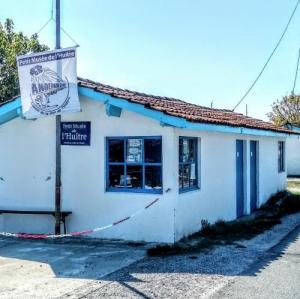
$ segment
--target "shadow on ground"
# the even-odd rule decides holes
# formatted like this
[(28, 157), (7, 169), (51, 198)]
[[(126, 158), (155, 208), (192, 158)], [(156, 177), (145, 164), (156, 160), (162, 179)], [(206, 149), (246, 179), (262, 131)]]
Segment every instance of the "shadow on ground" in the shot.
[[(99, 279), (109, 281), (118, 281), (124, 283), (142, 281), (143, 274), (166, 273), (175, 273), (221, 275), (229, 276), (244, 275), (256, 275), (273, 261), (281, 257), (288, 246), (299, 238), (300, 232), (300, 226), (284, 238), (279, 244), (265, 252), (245, 247), (240, 244), (221, 246), (207, 252), (165, 257), (153, 257), (145, 259), (147, 245), (136, 243), (129, 244), (124, 242), (75, 240), (61, 240), (57, 242), (39, 241), (29, 241), (6, 238), (0, 238), (0, 276), (6, 271), (17, 271), (8, 265), (12, 264), (24, 267), (30, 262), (34, 262), (40, 265), (49, 265), (56, 278)], [(259, 262), (252, 264), (258, 258)]]

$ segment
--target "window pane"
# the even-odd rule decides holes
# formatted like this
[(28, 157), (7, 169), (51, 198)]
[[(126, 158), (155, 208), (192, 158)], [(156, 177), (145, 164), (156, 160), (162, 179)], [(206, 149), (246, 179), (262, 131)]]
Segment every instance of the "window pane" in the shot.
[(125, 183), (124, 166), (122, 165), (113, 165), (109, 166), (109, 180), (108, 185), (109, 187), (120, 188), (124, 188)]
[(179, 162), (183, 162), (183, 138), (180, 138), (179, 141)]
[(148, 163), (161, 163), (161, 154), (162, 150), (161, 143), (161, 139), (146, 139), (144, 140), (145, 154), (145, 162)]
[(141, 189), (143, 185), (142, 180), (143, 182), (142, 167), (143, 166), (127, 166), (127, 188), (130, 188)]
[(145, 169), (145, 189), (161, 189), (162, 187), (162, 179), (161, 170), (162, 172), (161, 166), (146, 166)]
[(196, 151), (195, 153), (196, 147), (196, 139), (181, 138), (179, 145), (179, 147), (180, 155), (179, 153), (180, 162), (194, 162), (196, 159)]
[(183, 165), (179, 165), (179, 188), (183, 188)]
[(111, 139), (107, 142), (109, 142), (109, 162), (124, 162), (124, 140), (120, 139)]
[(143, 140), (141, 139), (128, 139), (127, 142), (127, 150), (126, 161), (130, 163), (141, 163), (142, 161), (142, 150)]
[(183, 171), (182, 176), (183, 184), (183, 188), (187, 188), (190, 187), (190, 166), (188, 163), (187, 165), (183, 165)]
[(197, 171), (196, 167), (196, 163), (191, 163), (190, 166), (190, 187), (197, 187), (197, 176), (196, 171)]

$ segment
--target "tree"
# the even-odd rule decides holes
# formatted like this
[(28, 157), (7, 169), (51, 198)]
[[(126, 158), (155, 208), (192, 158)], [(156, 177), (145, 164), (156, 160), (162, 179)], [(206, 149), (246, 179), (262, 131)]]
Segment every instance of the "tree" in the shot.
[(268, 113), (267, 115), (270, 120), (271, 121), (275, 124), (279, 126), (280, 126), (288, 124), (296, 125), (300, 126), (300, 95), (296, 95), (292, 94), (293, 95), (286, 96), (280, 101), (278, 100), (272, 104), (272, 112)]
[(19, 94), (19, 85), (17, 69), (17, 65), (16, 56), (26, 54), (32, 52), (39, 52), (44, 51), (50, 49), (45, 45), (39, 44), (38, 37), (36, 34), (29, 37), (25, 36), (22, 32), (14, 33), (14, 24), (11, 19), (7, 19), (3, 24), (0, 21), (0, 103), (6, 101)]

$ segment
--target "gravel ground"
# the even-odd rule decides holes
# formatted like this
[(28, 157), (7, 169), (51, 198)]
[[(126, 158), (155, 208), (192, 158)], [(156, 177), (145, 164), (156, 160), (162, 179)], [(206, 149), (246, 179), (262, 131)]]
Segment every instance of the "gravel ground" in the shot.
[(266, 263), (261, 263), (258, 272), (269, 264), (269, 259), (265, 259), (268, 250), (275, 246), (292, 230), (300, 225), (300, 213), (285, 217), (282, 221), (282, 224), (277, 225), (271, 230), (259, 235), (253, 239), (236, 243), (235, 245), (221, 246), (207, 252), (201, 253), (167, 257), (163, 258), (146, 258), (129, 266), (111, 274), (95, 282), (88, 283), (84, 286), (64, 294), (60, 298), (161, 298), (210, 298), (248, 269), (254, 263), (258, 260), (262, 261), (266, 260)]

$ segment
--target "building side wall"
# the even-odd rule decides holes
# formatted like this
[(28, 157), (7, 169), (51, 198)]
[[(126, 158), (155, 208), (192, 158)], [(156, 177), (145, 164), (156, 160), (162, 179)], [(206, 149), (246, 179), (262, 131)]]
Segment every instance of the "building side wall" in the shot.
[[(161, 127), (159, 123), (147, 118), (123, 110), (120, 118), (106, 116), (104, 104), (82, 99), (83, 112), (77, 115), (73, 114), (65, 115), (63, 119), (69, 121), (83, 121), (92, 120), (91, 143), (91, 147), (62, 146), (63, 160), (62, 167), (63, 193), (63, 208), (72, 210), (73, 214), (69, 222), (69, 228), (73, 231), (106, 225), (130, 215), (148, 204), (156, 198), (160, 199), (158, 203), (129, 221), (94, 235), (95, 237), (116, 238), (131, 240), (173, 242), (174, 238), (174, 224), (173, 220), (174, 202), (176, 195), (176, 190), (173, 185), (175, 181), (174, 157), (173, 153), (174, 145), (174, 130), (169, 127)], [(155, 194), (112, 192), (106, 192), (105, 187), (106, 162), (105, 153), (105, 138), (115, 136), (162, 136), (163, 176), (163, 195)]]
[[(91, 235), (95, 237), (116, 238), (131, 240), (174, 242), (174, 199), (177, 190), (173, 187), (175, 174), (173, 153), (174, 131), (171, 127), (162, 127), (159, 123), (132, 113), (123, 110), (120, 118), (107, 116), (103, 104), (81, 97), (82, 113), (63, 114), (62, 121), (91, 121), (91, 146), (62, 146), (62, 209), (72, 211), (72, 215), (68, 217), (67, 226), (69, 231), (78, 231), (103, 226), (131, 215), (158, 197), (160, 201), (134, 218), (110, 229)], [(0, 138), (1, 142), (0, 153), (0, 206), (4, 208), (19, 209), (54, 209), (55, 171), (55, 117), (50, 117), (33, 121), (17, 119), (0, 126)], [(105, 139), (109, 136), (162, 136), (163, 160), (163, 185), (164, 190), (170, 189), (162, 195), (156, 194), (113, 192), (106, 192), (105, 187), (106, 162)], [(16, 232), (39, 233), (53, 233), (54, 227), (54, 220), (52, 216), (13, 215), (0, 215), (3, 223), (1, 230)]]
[(286, 148), (287, 168), (287, 175), (292, 176), (299, 176), (300, 174), (300, 139), (296, 138), (288, 138), (286, 144)]
[[(47, 118), (36, 120), (25, 120), (18, 118), (0, 126), (0, 207), (4, 209), (26, 209), (30, 210), (49, 209), (53, 209), (55, 184), (55, 125), (52, 118)], [(52, 216), (29, 216), (2, 214), (0, 216), (2, 224), (2, 230), (19, 232), (24, 231), (28, 232), (33, 231), (38, 233), (47, 232), (52, 232), (53, 221)]]
[[(245, 214), (250, 214), (250, 140), (257, 140), (259, 143), (258, 166), (258, 206), (260, 206), (273, 194), (281, 190), (285, 189), (286, 179), (286, 172), (278, 173), (278, 141), (283, 139), (267, 137), (261, 137), (232, 134), (226, 134), (181, 130), (176, 130), (175, 135), (176, 143), (178, 143), (179, 136), (191, 136), (199, 138), (198, 159), (200, 181), (198, 190), (188, 192), (179, 194), (175, 204), (175, 239), (178, 240), (185, 236), (197, 231), (201, 229), (201, 220), (206, 220), (212, 224), (219, 219), (228, 220), (236, 219), (236, 140), (239, 139), (245, 140), (244, 157), (244, 174), (245, 186), (244, 190), (245, 196), (244, 200)], [(177, 168), (178, 166), (178, 151), (177, 154)], [(178, 187), (178, 178), (177, 180), (177, 189)]]
[[(156, 198), (160, 199), (154, 206), (130, 220), (119, 225), (92, 235), (93, 237), (112, 238), (140, 241), (153, 241), (170, 243), (201, 229), (201, 220), (205, 219), (212, 223), (219, 219), (231, 220), (236, 218), (236, 139), (245, 139), (245, 214), (250, 212), (250, 171), (249, 140), (259, 140), (258, 205), (264, 203), (270, 195), (285, 188), (286, 180), (286, 172), (278, 173), (278, 141), (283, 139), (271, 137), (259, 137), (234, 134), (206, 132), (178, 129), (166, 126), (161, 126), (158, 122), (131, 112), (123, 110), (120, 117), (108, 117), (103, 104), (81, 96), (82, 112), (62, 115), (62, 121), (91, 121), (91, 146), (62, 146), (62, 210), (71, 210), (73, 214), (67, 220), (68, 231), (77, 231), (104, 226), (130, 215), (143, 208)], [(55, 117), (49, 117), (33, 121), (18, 118), (0, 126), (0, 207), (10, 209), (54, 209), (55, 171)], [(128, 193), (122, 192), (106, 192), (106, 162), (105, 139), (114, 136), (162, 136), (163, 178), (163, 194)], [(187, 136), (198, 137), (198, 154), (199, 190), (178, 194), (178, 146), (179, 136)], [(54, 233), (54, 220), (52, 216), (13, 215), (0, 215), (0, 230), (12, 232), (43, 233)]]

